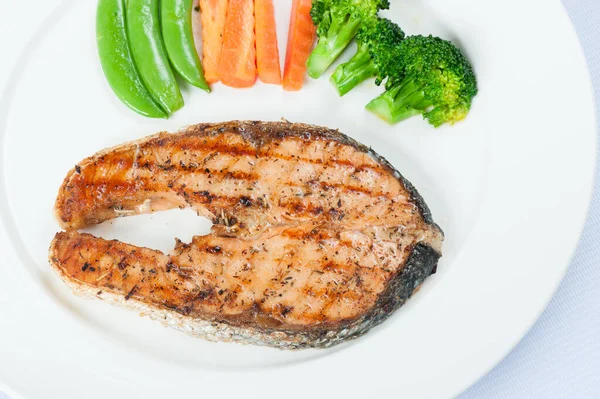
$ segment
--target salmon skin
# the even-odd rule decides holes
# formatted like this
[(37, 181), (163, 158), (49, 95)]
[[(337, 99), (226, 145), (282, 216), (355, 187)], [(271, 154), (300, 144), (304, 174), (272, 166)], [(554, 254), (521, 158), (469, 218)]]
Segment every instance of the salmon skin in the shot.
[[(328, 347), (360, 336), (386, 319), (413, 294), (427, 276), (435, 273), (444, 237), (418, 192), (382, 157), (338, 131), (316, 126), (285, 122), (236, 121), (217, 124), (199, 124), (175, 134), (163, 133), (102, 151), (80, 162), (67, 176), (59, 191), (55, 206), (56, 217), (65, 232), (57, 233), (50, 247), (50, 262), (61, 278), (79, 294), (101, 298), (133, 309), (187, 333), (213, 341), (232, 341), (288, 349)], [(186, 243), (176, 239), (175, 249), (170, 254), (77, 232), (80, 228), (117, 217), (175, 208), (190, 207), (213, 221), (212, 232)]]

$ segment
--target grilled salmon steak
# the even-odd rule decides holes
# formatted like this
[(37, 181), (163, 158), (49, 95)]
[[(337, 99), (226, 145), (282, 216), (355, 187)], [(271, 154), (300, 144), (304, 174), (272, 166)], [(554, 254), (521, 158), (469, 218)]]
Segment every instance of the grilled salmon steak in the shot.
[[(59, 191), (55, 207), (57, 219), (66, 232), (57, 233), (50, 247), (50, 263), (64, 281), (80, 294), (102, 298), (140, 312), (187, 333), (211, 340), (232, 341), (284, 348), (327, 347), (364, 334), (401, 306), (436, 268), (444, 236), (417, 191), (386, 160), (338, 131), (309, 125), (284, 122), (231, 122), (219, 124), (198, 124), (176, 134), (162, 133), (100, 152), (82, 161), (68, 174)], [(214, 222), (210, 235), (194, 237), (189, 244), (177, 240), (174, 250), (169, 254), (77, 232), (79, 228), (121, 216), (175, 208), (190, 207)]]

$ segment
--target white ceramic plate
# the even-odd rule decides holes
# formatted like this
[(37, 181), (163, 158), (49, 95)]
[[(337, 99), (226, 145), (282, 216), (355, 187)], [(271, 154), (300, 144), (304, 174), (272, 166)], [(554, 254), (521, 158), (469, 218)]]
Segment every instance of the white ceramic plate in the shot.
[[(523, 336), (547, 304), (564, 273), (579, 236), (589, 202), (595, 156), (595, 136), (592, 93), (584, 58), (567, 16), (558, 1), (394, 0), (389, 16), (401, 23), (408, 33), (433, 33), (456, 41), (473, 61), (481, 90), (465, 123), (434, 130), (417, 117), (391, 128), (362, 109), (379, 90), (368, 83), (340, 100), (325, 78), (309, 82), (301, 92), (287, 94), (278, 87), (259, 84), (249, 90), (234, 90), (216, 84), (212, 95), (184, 86), (185, 108), (168, 121), (145, 120), (125, 108), (108, 89), (97, 60), (94, 29), (95, 1), (63, 1), (43, 24), (20, 56), (0, 103), (0, 218), (10, 240), (0, 250), (16, 261), (0, 266), (0, 388), (17, 398), (241, 397), (250, 398), (281, 396), (288, 398), (325, 397), (450, 397), (459, 393), (494, 366)], [(259, 347), (208, 343), (165, 328), (159, 324), (96, 300), (84, 300), (72, 295), (47, 266), (47, 246), (58, 228), (51, 211), (56, 192), (65, 174), (76, 162), (100, 149), (163, 130), (172, 131), (194, 122), (239, 119), (275, 120), (283, 118), (337, 128), (373, 148), (392, 162), (422, 193), (448, 238), (437, 274), (428, 279), (422, 290), (389, 320), (359, 340), (324, 351), (283, 352)], [(165, 250), (171, 249), (175, 235), (185, 239), (208, 230), (208, 223), (190, 212), (173, 211), (161, 214), (120, 219), (89, 230), (96, 234)], [(290, 1), (276, 2), (281, 50), (285, 49)]]

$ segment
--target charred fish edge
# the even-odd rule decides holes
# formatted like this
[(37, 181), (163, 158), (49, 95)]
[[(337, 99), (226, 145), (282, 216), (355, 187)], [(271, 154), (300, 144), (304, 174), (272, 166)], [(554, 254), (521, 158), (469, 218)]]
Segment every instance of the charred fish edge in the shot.
[(94, 297), (122, 307), (137, 311), (143, 316), (147, 316), (163, 324), (192, 336), (215, 342), (234, 342), (242, 344), (251, 344), (289, 350), (312, 348), (319, 349), (328, 348), (359, 337), (384, 321), (408, 300), (427, 277), (434, 273), (440, 256), (436, 251), (424, 244), (417, 244), (413, 249), (407, 263), (393, 278), (373, 309), (351, 323), (328, 328), (303, 331), (267, 330), (254, 326), (237, 326), (221, 321), (210, 321), (183, 315), (172, 310), (133, 300), (127, 300), (123, 295), (81, 283), (70, 279), (59, 265), (53, 263), (53, 266), (67, 285), (79, 296), (90, 298)]

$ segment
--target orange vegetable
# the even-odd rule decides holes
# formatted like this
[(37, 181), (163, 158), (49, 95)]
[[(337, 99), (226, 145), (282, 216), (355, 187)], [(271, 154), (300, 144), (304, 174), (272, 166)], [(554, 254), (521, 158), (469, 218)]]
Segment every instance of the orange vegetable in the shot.
[(265, 83), (281, 85), (281, 74), (275, 21), (273, 0), (255, 0), (255, 22), (256, 44), (256, 51), (258, 75), (261, 80)]
[(223, 43), (222, 36), (227, 14), (228, 0), (199, 0), (199, 4), (201, 9), (202, 37), (202, 46), (204, 74), (207, 82), (212, 83), (219, 81), (219, 77), (217, 72), (219, 59)]
[(221, 52), (217, 71), (222, 83), (228, 86), (237, 88), (250, 87), (256, 82), (256, 57), (254, 23), (254, 0), (229, 0), (227, 15), (225, 26), (223, 33), (223, 46)]
[(299, 90), (302, 88), (307, 69), (306, 62), (311, 52), (316, 30), (310, 14), (312, 4), (312, 0), (293, 0), (287, 49), (283, 81), (283, 88), (290, 91)]

